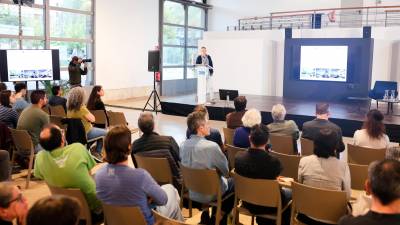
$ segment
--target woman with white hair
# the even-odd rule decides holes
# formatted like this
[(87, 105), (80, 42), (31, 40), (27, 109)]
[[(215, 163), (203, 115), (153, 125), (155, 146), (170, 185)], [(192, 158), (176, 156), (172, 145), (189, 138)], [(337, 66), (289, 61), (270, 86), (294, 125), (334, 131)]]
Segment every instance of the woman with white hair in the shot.
[[(83, 87), (75, 87), (70, 90), (68, 99), (67, 104), (67, 118), (76, 118), (81, 119), (86, 133), (87, 139), (93, 139), (99, 137), (104, 137), (106, 134), (106, 130), (99, 128), (93, 127), (92, 123), (96, 122), (95, 121), (95, 117), (87, 108), (84, 104), (85, 94)], [(98, 139), (96, 146), (96, 152), (92, 152), (92, 155), (101, 160), (101, 155), (103, 143), (103, 139)]]
[(285, 120), (286, 112), (286, 111), (285, 107), (281, 104), (277, 104), (272, 107), (271, 115), (272, 115), (273, 122), (267, 125), (270, 134), (275, 134), (285, 136), (292, 136), (293, 138), (293, 145), (296, 152), (297, 152), (297, 140), (299, 137), (299, 130), (296, 124), (293, 120)]
[(261, 113), (257, 109), (251, 108), (253, 109), (250, 109), (244, 114), (242, 118), (243, 126), (236, 128), (234, 133), (233, 142), (234, 146), (242, 148), (249, 148), (250, 146), (249, 137), (251, 128), (255, 125), (260, 125), (261, 123)]

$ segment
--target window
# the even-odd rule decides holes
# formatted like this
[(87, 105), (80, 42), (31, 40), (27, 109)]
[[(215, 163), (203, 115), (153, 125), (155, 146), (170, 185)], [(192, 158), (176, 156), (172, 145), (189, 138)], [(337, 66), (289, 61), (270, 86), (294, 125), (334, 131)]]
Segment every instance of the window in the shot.
[(166, 0), (164, 2), (162, 34), (162, 74), (163, 80), (174, 80), (194, 78), (193, 65), (198, 53), (198, 40), (202, 39), (203, 33), (206, 29), (206, 9), (202, 8), (199, 6), (192, 6), (190, 2), (186, 3), (180, 3)]

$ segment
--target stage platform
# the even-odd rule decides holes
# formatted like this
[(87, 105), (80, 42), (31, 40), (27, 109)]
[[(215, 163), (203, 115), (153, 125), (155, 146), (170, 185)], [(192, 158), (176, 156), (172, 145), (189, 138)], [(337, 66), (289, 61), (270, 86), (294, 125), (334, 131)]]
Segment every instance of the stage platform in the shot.
[[(311, 120), (315, 118), (315, 106), (318, 101), (289, 99), (281, 97), (271, 96), (246, 95), (247, 101), (247, 109), (251, 108), (255, 108), (261, 111), (263, 124), (267, 124), (272, 122), (271, 111), (273, 105), (279, 103), (283, 104), (286, 108), (287, 112), (286, 119), (295, 121), (300, 130), (304, 122)], [(331, 119), (330, 120), (340, 126), (343, 132), (343, 136), (352, 137), (356, 130), (361, 128), (364, 118), (369, 106), (368, 102), (360, 102), (351, 101), (347, 102), (330, 102)], [(161, 104), (162, 108), (162, 113), (170, 115), (187, 116), (193, 109), (196, 104), (195, 95), (184, 95), (186, 96), (169, 97), (163, 96)], [(226, 114), (234, 110), (233, 100), (228, 105), (226, 101), (217, 100), (215, 104), (206, 104), (210, 115), (210, 119), (224, 121)], [(392, 142), (400, 142), (400, 116), (392, 115), (385, 115), (385, 123), (388, 136)], [(382, 113), (386, 114), (387, 104), (380, 104), (379, 109)], [(396, 105), (393, 112), (400, 114), (400, 109)], [(375, 108), (375, 103), (370, 106)]]

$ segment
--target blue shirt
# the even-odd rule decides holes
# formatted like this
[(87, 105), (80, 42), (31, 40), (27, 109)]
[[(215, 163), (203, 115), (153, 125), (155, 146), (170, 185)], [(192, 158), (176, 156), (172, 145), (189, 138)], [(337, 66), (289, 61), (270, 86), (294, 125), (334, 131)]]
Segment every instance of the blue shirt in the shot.
[(234, 133), (233, 142), (234, 146), (242, 148), (249, 148), (250, 146), (249, 136), (250, 134), (250, 128), (245, 127), (241, 126), (241, 127), (236, 128)]
[(95, 176), (96, 186), (96, 192), (97, 196), (103, 203), (112, 205), (125, 206), (139, 206), (142, 212), (148, 225), (153, 225), (155, 221), (148, 202), (148, 197), (151, 197), (153, 201), (156, 205), (166, 205), (168, 198), (164, 190), (160, 187), (147, 171), (139, 168), (135, 169), (124, 165), (107, 164), (99, 169)]
[(30, 105), (24, 98), (17, 98), (14, 104), (13, 105), (13, 109), (17, 111), (18, 112), (20, 112), (24, 109)]
[[(218, 145), (214, 142), (206, 140), (205, 138), (197, 135), (192, 134), (189, 139), (183, 142), (180, 148), (181, 160), (183, 166), (191, 168), (200, 169), (217, 169), (223, 176), (227, 176), (229, 173), (228, 162), (225, 156), (220, 149)], [(198, 193), (190, 191), (189, 194), (191, 199), (201, 203), (207, 203), (211, 201), (215, 200), (216, 196), (211, 196)], [(226, 178), (221, 176), (221, 183), (222, 193), (225, 193), (228, 189), (228, 183)]]

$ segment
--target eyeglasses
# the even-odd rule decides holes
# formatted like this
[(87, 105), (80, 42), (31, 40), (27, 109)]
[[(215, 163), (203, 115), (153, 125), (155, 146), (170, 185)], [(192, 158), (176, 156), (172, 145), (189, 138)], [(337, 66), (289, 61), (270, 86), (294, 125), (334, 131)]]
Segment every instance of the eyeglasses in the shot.
[(23, 197), (22, 193), (19, 193), (17, 197), (14, 199), (9, 201), (7, 204), (8, 206), (12, 205), (10, 204), (17, 201), (19, 202), (23, 202)]

